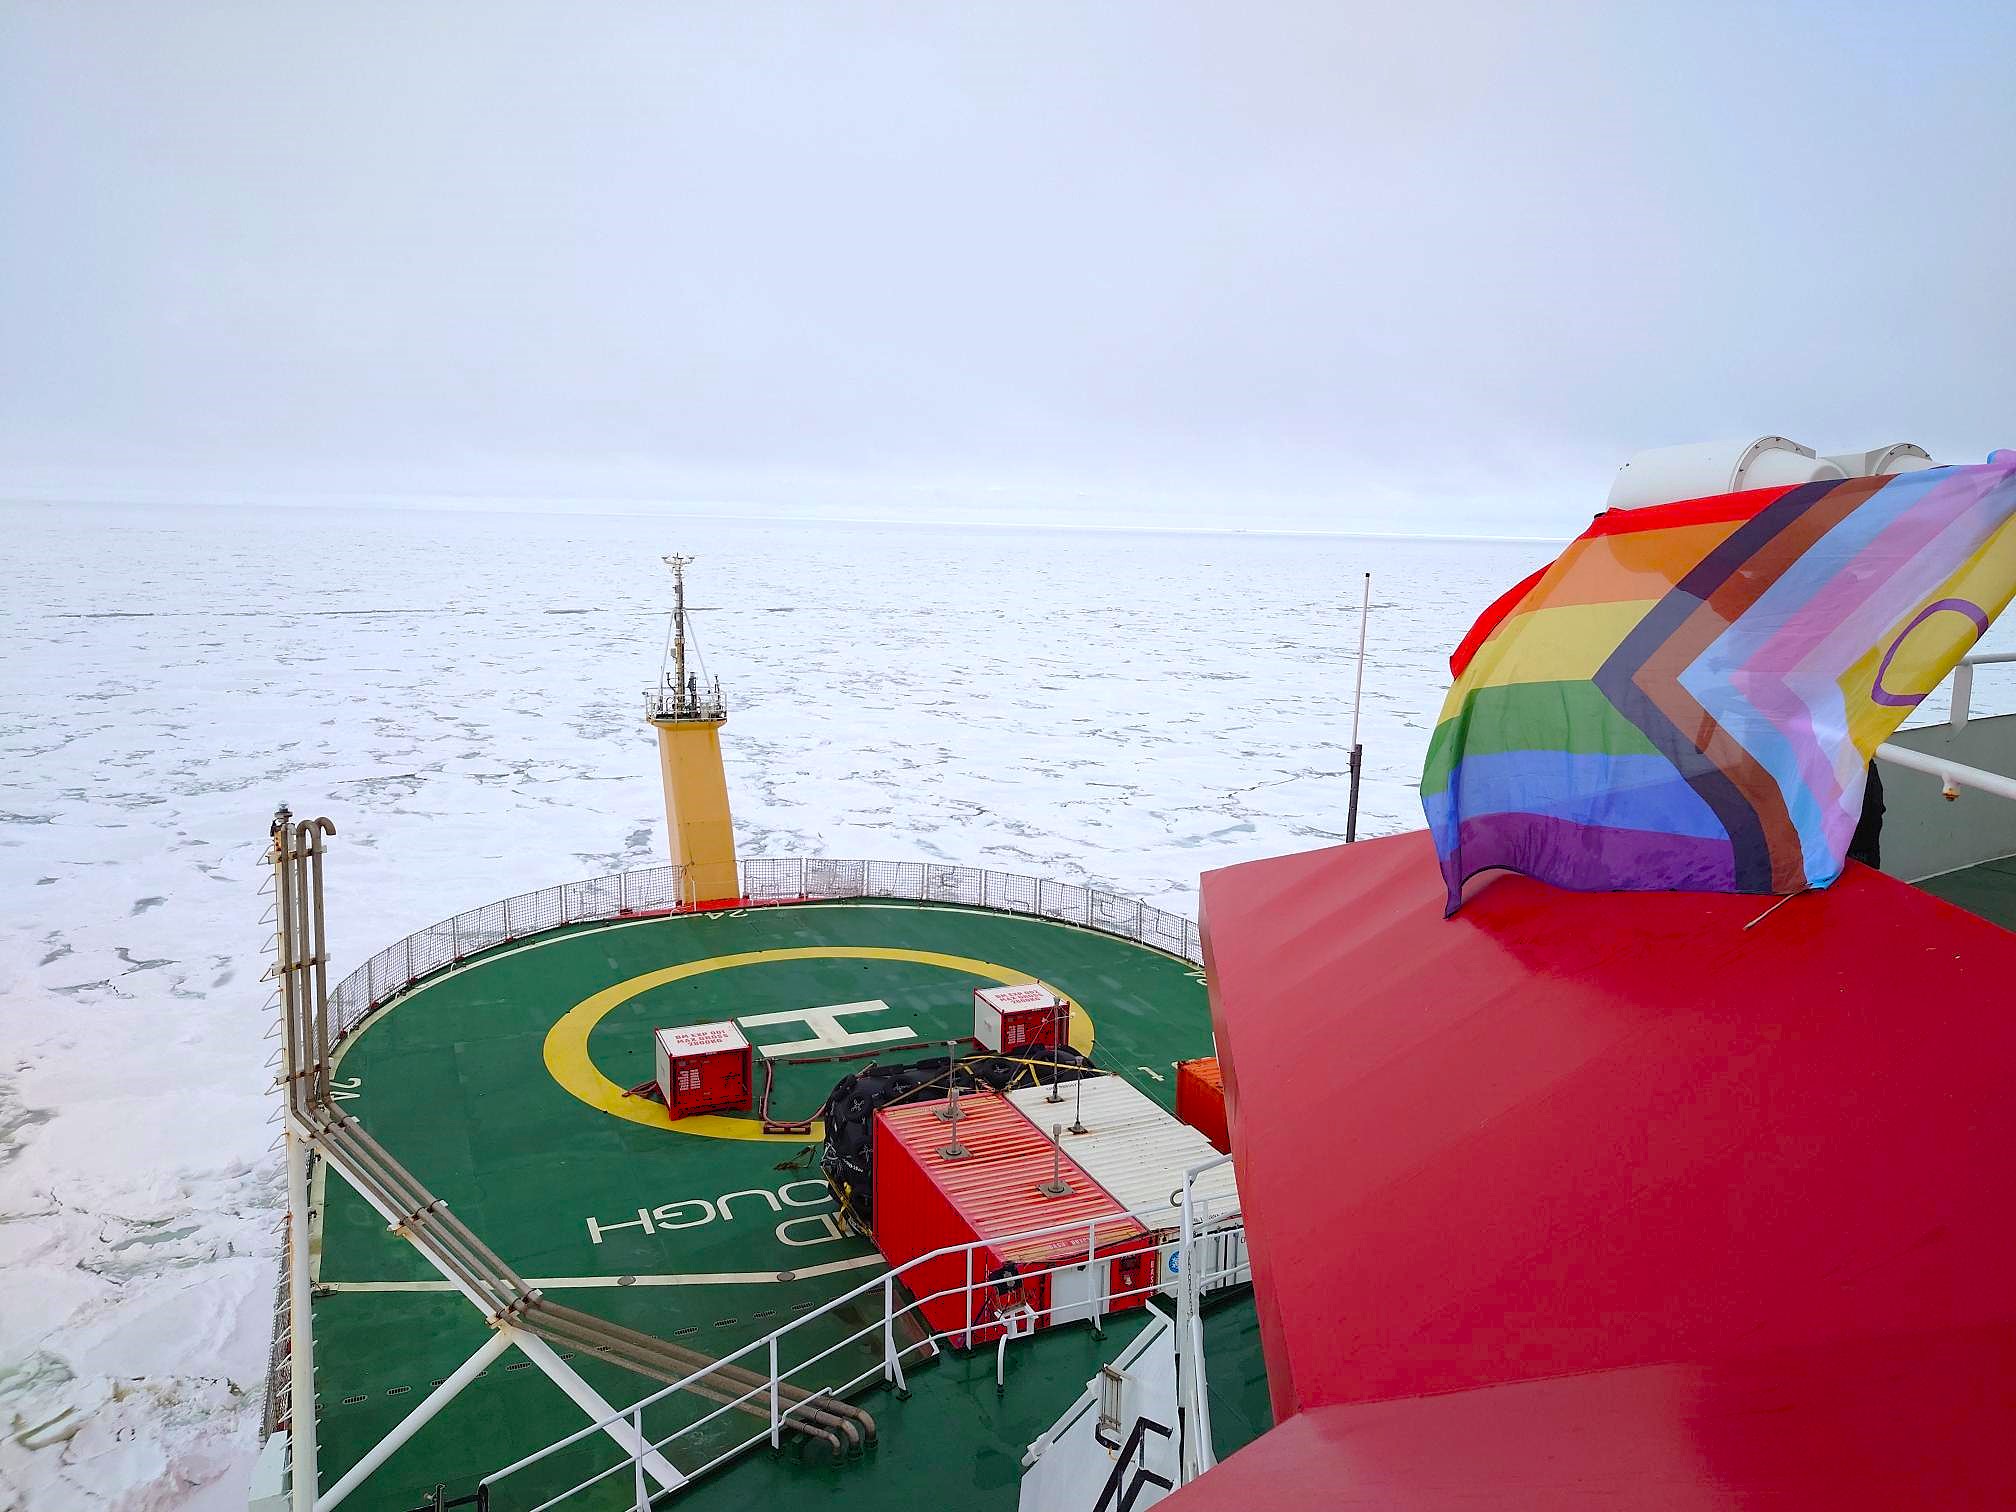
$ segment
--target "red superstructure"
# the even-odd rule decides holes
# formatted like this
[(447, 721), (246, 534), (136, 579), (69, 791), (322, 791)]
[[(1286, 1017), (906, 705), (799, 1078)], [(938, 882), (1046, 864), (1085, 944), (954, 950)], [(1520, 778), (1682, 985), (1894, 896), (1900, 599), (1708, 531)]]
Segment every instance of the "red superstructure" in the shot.
[(1181, 1510), (1300, 1505), (1896, 1508), (2016, 1502), (2016, 1460), (2006, 1452), (2016, 1395), (2016, 1207), (2009, 1201), (2016, 1136), (2016, 935), (1856, 864), (1832, 888), (1780, 900), (1723, 893), (1572, 893), (1509, 874), (1484, 879), (1450, 921), (1428, 836), (1418, 833), (1218, 871), (1203, 879), (1203, 934), (1277, 1428), (1174, 1497)]
[[(1047, 1324), (1143, 1305), (1158, 1273), (1154, 1243), (1144, 1226), (1067, 1156), (1057, 1164), (1068, 1193), (1053, 1196), (1041, 1189), (1053, 1176), (1053, 1145), (1029, 1119), (998, 1094), (977, 1094), (960, 1099), (955, 1141), (967, 1154), (949, 1158), (942, 1152), (954, 1144), (955, 1125), (939, 1117), (944, 1101), (900, 1104), (876, 1112), (874, 1138), (874, 1219), (876, 1244), (893, 1267), (935, 1250), (976, 1240), (998, 1240), (1058, 1225), (1072, 1226), (1056, 1236), (995, 1244), (974, 1252), (970, 1279), (981, 1284), (1012, 1263), (1017, 1273), (992, 1287), (975, 1285), (970, 1312), (966, 1304), (967, 1260), (957, 1254), (924, 1263), (903, 1277), (935, 1330), (972, 1331), (975, 1343), (993, 1339), (996, 1330), (987, 1321), (1018, 1301), (1033, 1307)], [(1077, 1261), (1075, 1268), (1048, 1274), (1026, 1274)], [(1099, 1262), (1086, 1266), (1088, 1250)]]

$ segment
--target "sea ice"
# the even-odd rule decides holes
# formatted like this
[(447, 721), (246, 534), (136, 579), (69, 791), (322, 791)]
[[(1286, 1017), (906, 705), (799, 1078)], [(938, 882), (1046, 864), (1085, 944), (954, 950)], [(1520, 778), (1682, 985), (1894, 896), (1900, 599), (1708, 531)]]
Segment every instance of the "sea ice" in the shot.
[(693, 551), (698, 633), (729, 698), (728, 773), (745, 855), (938, 858), (1097, 884), (1188, 913), (1201, 870), (1342, 839), (1360, 574), (1375, 574), (1364, 717), (1366, 835), (1418, 825), (1415, 781), (1447, 679), (1446, 654), (1488, 600), (1553, 553), (1547, 544), (798, 523), (628, 516), (11, 506), (0, 509), (12, 562), (0, 680), (0, 1296), (0, 1512), (242, 1507), (263, 1386), (281, 1198), (268, 1086), (260, 854), (274, 804), (333, 818), (329, 921), (339, 972), (416, 927), (504, 895), (658, 860), (664, 823), (639, 692), (657, 676), (669, 587), (658, 555)]

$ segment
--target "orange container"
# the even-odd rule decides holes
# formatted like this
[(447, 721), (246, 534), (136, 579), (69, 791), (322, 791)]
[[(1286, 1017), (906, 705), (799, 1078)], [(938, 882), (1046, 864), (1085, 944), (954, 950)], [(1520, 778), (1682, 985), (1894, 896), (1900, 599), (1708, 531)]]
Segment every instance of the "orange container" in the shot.
[(1202, 1133), (1219, 1152), (1229, 1153), (1231, 1149), (1224, 1091), (1218, 1060), (1214, 1056), (1177, 1064), (1176, 1112), (1179, 1119)]

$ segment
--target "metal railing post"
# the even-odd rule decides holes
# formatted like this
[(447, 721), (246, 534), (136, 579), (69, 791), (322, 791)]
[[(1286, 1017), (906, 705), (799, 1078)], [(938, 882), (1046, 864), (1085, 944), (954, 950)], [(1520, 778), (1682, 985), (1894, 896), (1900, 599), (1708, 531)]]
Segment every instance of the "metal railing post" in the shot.
[(293, 1460), (291, 1492), (294, 1512), (312, 1512), (320, 1489), (315, 1396), (309, 1221), (308, 1149), (291, 1124), (284, 1130), (289, 1195), (288, 1244), (291, 1367), (289, 1445)]
[(901, 1366), (900, 1356), (895, 1346), (894, 1315), (894, 1284), (895, 1274), (893, 1270), (884, 1276), (882, 1291), (884, 1311), (883, 1330), (885, 1383), (891, 1383), (900, 1394), (907, 1394), (907, 1385)]
[(1179, 1363), (1179, 1419), (1184, 1431), (1179, 1448), (1179, 1483), (1187, 1483), (1195, 1474), (1197, 1424), (1195, 1406), (1198, 1395), (1198, 1359), (1193, 1328), (1197, 1314), (1197, 1252), (1193, 1245), (1194, 1211), (1194, 1173), (1186, 1172), (1182, 1188), (1179, 1237), (1176, 1254), (1178, 1269), (1176, 1345)]
[(648, 1441), (644, 1437), (642, 1408), (640, 1407), (632, 1414), (632, 1427), (635, 1437), (632, 1456), (635, 1503), (636, 1512), (650, 1512), (650, 1495), (645, 1476), (643, 1457)]
[(769, 1367), (769, 1393), (770, 1441), (773, 1448), (779, 1447), (781, 1432), (781, 1422), (779, 1406), (781, 1385), (779, 1371), (777, 1333), (770, 1334), (768, 1351)]
[(1956, 732), (1964, 727), (1970, 718), (1974, 673), (1973, 665), (1963, 661), (1955, 670), (1949, 713), (1949, 727)]
[(964, 1337), (964, 1347), (971, 1349), (973, 1338), (974, 1306), (973, 1293), (973, 1248), (969, 1245), (965, 1251), (965, 1266), (966, 1272), (964, 1292), (964, 1307), (966, 1322)]
[(1103, 1337), (1102, 1319), (1105, 1311), (1101, 1298), (1100, 1273), (1096, 1268), (1097, 1260), (1096, 1230), (1097, 1218), (1089, 1221), (1087, 1227), (1087, 1255), (1088, 1285), (1091, 1296), (1092, 1324), (1096, 1334)]

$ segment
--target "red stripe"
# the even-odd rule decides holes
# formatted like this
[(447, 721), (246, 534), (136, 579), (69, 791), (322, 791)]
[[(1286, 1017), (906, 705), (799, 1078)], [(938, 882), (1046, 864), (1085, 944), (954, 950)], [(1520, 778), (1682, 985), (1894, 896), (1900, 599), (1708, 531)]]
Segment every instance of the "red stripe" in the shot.
[(1751, 518), (1798, 484), (1724, 494), (1634, 509), (1608, 510), (1596, 516), (1581, 538), (1589, 538)]
[(1552, 562), (1536, 571), (1504, 593), (1485, 610), (1451, 656), (1450, 661), (1453, 677), (1460, 678), (1478, 650), (1496, 628), (1513, 613), (1520, 603), (1552, 567)]

